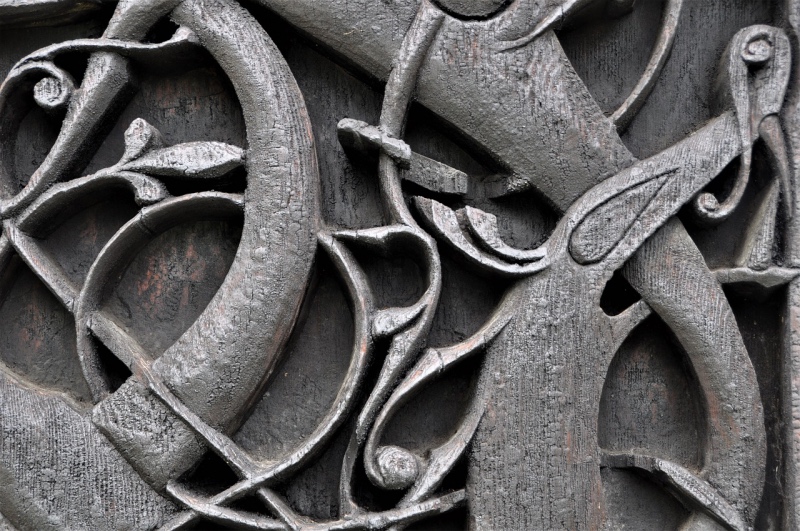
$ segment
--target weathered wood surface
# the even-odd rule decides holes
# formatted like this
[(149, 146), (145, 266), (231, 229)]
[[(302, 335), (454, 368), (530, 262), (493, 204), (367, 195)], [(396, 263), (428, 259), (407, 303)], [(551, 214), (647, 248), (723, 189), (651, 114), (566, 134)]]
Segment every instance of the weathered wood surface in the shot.
[(796, 209), (797, 83), (791, 80), (797, 2), (582, 1), (414, 0), (400, 2), (281, 0), (14, 1), (0, 2), (0, 188), (0, 432), (0, 527), (41, 528), (462, 529), (793, 529), (796, 521)]

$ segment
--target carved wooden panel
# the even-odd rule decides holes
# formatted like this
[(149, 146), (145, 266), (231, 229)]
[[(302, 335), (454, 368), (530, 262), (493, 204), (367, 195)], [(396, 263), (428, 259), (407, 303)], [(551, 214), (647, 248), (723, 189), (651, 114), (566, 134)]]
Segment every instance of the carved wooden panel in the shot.
[(271, 530), (418, 529), (636, 530), (796, 529), (800, 454), (800, 229), (797, 0), (141, 0), (0, 0), (0, 529), (248, 529)]

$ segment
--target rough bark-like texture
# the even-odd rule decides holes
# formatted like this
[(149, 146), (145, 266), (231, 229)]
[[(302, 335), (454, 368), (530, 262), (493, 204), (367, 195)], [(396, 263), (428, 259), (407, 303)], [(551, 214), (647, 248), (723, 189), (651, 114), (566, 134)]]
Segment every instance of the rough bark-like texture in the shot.
[(797, 1), (487, 0), (0, 0), (0, 337), (0, 529), (694, 529), (793, 529), (797, 523), (798, 407), (798, 165)]

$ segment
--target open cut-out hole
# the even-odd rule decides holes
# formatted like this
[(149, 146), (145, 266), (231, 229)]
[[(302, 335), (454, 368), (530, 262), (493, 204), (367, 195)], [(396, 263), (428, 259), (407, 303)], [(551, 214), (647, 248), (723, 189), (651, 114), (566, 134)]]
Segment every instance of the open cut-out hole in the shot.
[(608, 316), (615, 316), (620, 314), (637, 302), (641, 300), (641, 296), (628, 282), (621, 273), (620, 270), (616, 270), (607, 284), (601, 296), (600, 303), (601, 308)]

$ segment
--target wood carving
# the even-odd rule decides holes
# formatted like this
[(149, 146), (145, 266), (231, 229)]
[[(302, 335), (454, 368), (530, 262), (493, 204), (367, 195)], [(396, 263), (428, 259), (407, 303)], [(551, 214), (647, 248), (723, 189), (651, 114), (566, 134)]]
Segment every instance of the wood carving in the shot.
[[(418, 529), (794, 529), (797, 523), (799, 293), (797, 51), (800, 2), (731, 2), (702, 7), (682, 0), (417, 0), (357, 2), (350, 0), (0, 0), (0, 338), (0, 529), (248, 529), (271, 530)], [(705, 36), (684, 29), (707, 15), (720, 23)], [(694, 73), (708, 96), (681, 92)], [(613, 41), (603, 63), (588, 66)], [(684, 100), (672, 109), (663, 94)]]

